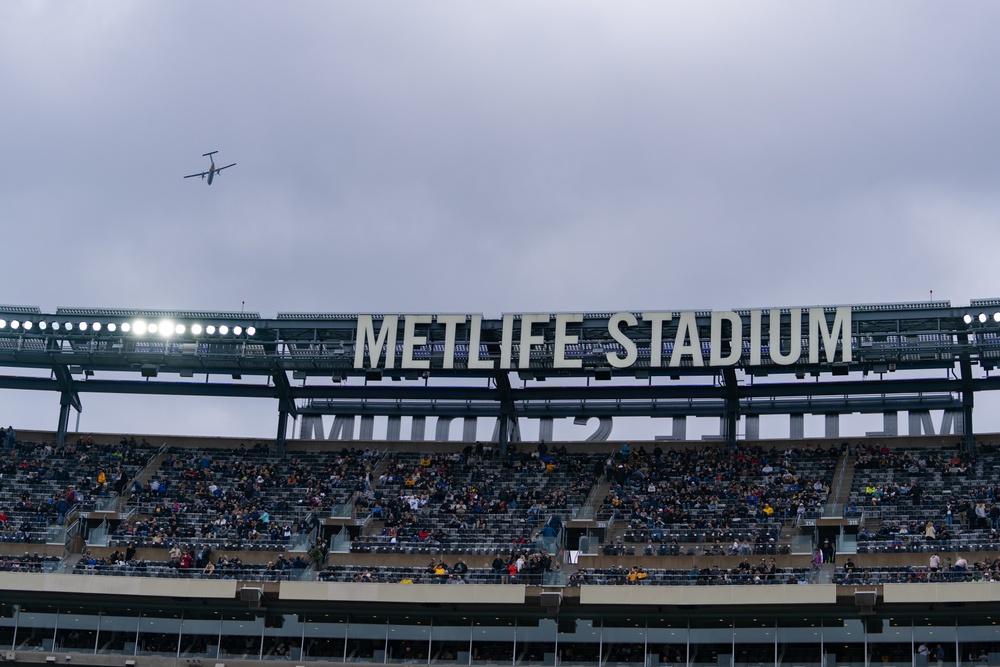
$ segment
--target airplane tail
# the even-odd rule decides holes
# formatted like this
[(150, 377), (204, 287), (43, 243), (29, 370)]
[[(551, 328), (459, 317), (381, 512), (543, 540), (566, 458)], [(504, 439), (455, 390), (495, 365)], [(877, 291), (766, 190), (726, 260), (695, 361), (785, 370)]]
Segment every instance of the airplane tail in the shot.
[(214, 151), (207, 153), (203, 154), (203, 156), (211, 156), (217, 153), (219, 151)]

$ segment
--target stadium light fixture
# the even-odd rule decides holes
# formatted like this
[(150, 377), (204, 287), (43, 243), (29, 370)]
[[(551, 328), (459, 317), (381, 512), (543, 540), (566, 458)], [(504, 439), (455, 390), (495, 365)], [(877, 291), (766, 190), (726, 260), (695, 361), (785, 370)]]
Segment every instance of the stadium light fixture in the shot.
[(1000, 312), (996, 312), (993, 314), (993, 318), (994, 322), (1000, 323)]
[(115, 332), (117, 328), (116, 324), (113, 322), (109, 323), (108, 322), (107, 328), (109, 332)]
[(218, 329), (220, 335), (227, 335), (229, 332), (229, 327), (226, 325), (220, 325)]
[(10, 323), (10, 327), (13, 329), (18, 329), (20, 326), (20, 322), (17, 320), (12, 320)]
[(52, 325), (53, 330), (58, 331), (60, 328), (60, 324), (57, 322), (53, 322)]
[(235, 325), (233, 329), (233, 334), (237, 336), (238, 336), (242, 335), (243, 331), (242, 327), (238, 325)]
[(79, 322), (78, 327), (80, 331), (86, 331), (88, 327), (87, 323), (85, 322)]
[(68, 332), (73, 330), (73, 324), (70, 322), (65, 322), (63, 326)]
[(25, 330), (31, 330), (33, 326), (33, 322), (29, 320), (23, 323), (23, 326)]
[(123, 322), (121, 326), (122, 332), (126, 333), (130, 332), (131, 328), (131, 324), (128, 322)]
[[(249, 327), (248, 327), (246, 331), (247, 335), (251, 337), (255, 335), (256, 331), (255, 327), (251, 326)], [(1000, 316), (1000, 313), (997, 313), (997, 316)]]
[(213, 325), (208, 325), (205, 330), (208, 335), (214, 335), (216, 331), (216, 327)]
[(203, 331), (202, 325), (196, 323), (191, 326), (191, 333), (196, 336), (200, 335)]
[(48, 323), (47, 322), (43, 320), (38, 323), (39, 329), (43, 331), (47, 329), (48, 325)]
[(149, 323), (146, 328), (149, 333), (154, 334), (158, 332), (159, 328), (157, 324), (158, 323)]
[(170, 321), (164, 320), (158, 324), (158, 329), (161, 336), (168, 337), (174, 334), (174, 325)]
[(132, 329), (136, 335), (144, 335), (147, 330), (147, 325), (145, 321), (141, 320), (136, 320), (132, 325)]
[(966, 314), (963, 316), (963, 320), (966, 325), (971, 324), (973, 320), (972, 316), (970, 314)]
[(0, 328), (6, 328), (7, 324), (6, 320), (2, 319), (0, 319)]
[(176, 324), (174, 328), (174, 330), (177, 335), (181, 335), (185, 333), (186, 331), (186, 326), (183, 324)]
[(93, 323), (92, 323), (91, 327), (93, 331), (97, 332), (101, 331), (103, 325), (99, 322), (95, 322)]
[(988, 320), (986, 313), (981, 313), (978, 315), (978, 319), (980, 323), (984, 323)]

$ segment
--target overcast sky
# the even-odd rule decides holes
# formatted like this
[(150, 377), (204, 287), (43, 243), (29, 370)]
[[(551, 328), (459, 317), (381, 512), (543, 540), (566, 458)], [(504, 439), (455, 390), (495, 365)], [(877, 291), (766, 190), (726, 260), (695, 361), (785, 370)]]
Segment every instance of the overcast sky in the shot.
[[(224, 310), (279, 312), (484, 312), (712, 308), (909, 301), (946, 298), (957, 305), (1000, 294), (993, 254), (1000, 245), (1000, 87), (998, 81), (1000, 5), (986, 2), (593, 2), (581, 1), (468, 2), (26, 1), (0, 2), (0, 209), (4, 246), (0, 302), (19, 305)], [(84, 397), (83, 429), (271, 435), (276, 406), (246, 411), (199, 402)], [(58, 397), (0, 393), (0, 420), (32, 427), (55, 427)], [(220, 165), (237, 162), (211, 185), (181, 176), (203, 170), (213, 149)]]

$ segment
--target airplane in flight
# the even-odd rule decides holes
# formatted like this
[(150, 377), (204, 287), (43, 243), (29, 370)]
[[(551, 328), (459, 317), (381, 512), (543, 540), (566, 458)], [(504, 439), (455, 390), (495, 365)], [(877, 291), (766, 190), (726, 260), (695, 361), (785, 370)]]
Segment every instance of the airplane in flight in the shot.
[(233, 166), (237, 163), (233, 163), (222, 167), (216, 167), (212, 155), (216, 154), (219, 151), (213, 151), (202, 155), (205, 156), (210, 157), (211, 165), (210, 170), (185, 176), (184, 178), (200, 177), (204, 180), (207, 175), (208, 179), (208, 185), (212, 184), (215, 175), (223, 170)]

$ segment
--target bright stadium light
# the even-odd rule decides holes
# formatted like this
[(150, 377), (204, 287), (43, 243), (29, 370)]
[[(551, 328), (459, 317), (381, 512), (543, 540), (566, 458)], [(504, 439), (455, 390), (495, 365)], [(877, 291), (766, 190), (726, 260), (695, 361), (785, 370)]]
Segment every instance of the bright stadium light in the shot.
[(121, 326), (123, 332), (127, 333), (130, 332), (131, 328), (131, 324), (128, 322), (123, 322)]
[(191, 333), (196, 336), (201, 334), (203, 330), (202, 326), (201, 325), (196, 323), (191, 326)]
[(185, 325), (181, 324), (176, 324), (174, 330), (176, 334), (180, 335), (185, 333), (186, 329)]
[(981, 313), (978, 315), (978, 319), (980, 323), (984, 323), (988, 320), (986, 313)]
[(214, 325), (208, 325), (206, 328), (206, 333), (210, 335), (211, 335), (215, 334), (216, 330), (216, 329)]
[(72, 331), (73, 329), (73, 324), (70, 322), (65, 322), (63, 325), (67, 332), (68, 331)]
[(53, 322), (52, 325), (53, 330), (54, 330), (58, 331), (60, 328), (60, 324), (57, 322)]
[(20, 326), (20, 322), (17, 320), (12, 320), (10, 323), (11, 328), (14, 329), (18, 329)]
[(227, 325), (222, 325), (219, 327), (219, 331), (220, 335), (226, 335), (229, 333), (229, 329)]
[(96, 331), (100, 331), (102, 328), (102, 324), (99, 322), (93, 322), (91, 326), (92, 330), (96, 332)]
[(88, 327), (87, 323), (85, 322), (80, 322), (78, 325), (79, 330), (82, 331), (86, 331)]
[(994, 322), (1000, 323), (1000, 312), (996, 312), (993, 314), (993, 318)]
[(40, 321), (38, 325), (41, 330), (46, 330), (48, 326), (47, 322), (43, 320), (44, 321)]
[(132, 329), (136, 335), (144, 335), (147, 330), (147, 325), (143, 320), (138, 320), (132, 323)]
[(6, 328), (7, 324), (6, 320), (2, 319), (0, 319), (0, 328)]
[(966, 325), (971, 324), (973, 320), (972, 316), (970, 314), (966, 314), (963, 316), (963, 320)]
[(158, 326), (158, 330), (161, 335), (165, 337), (171, 336), (174, 332), (174, 327), (173, 323), (169, 321), (164, 320), (159, 322)]
[(255, 327), (251, 326), (249, 327), (248, 327), (246, 331), (247, 335), (252, 337), (256, 334), (256, 330)]
[(25, 321), (23, 324), (25, 330), (29, 330), (32, 328), (33, 324), (30, 320), (29, 321)]
[(241, 326), (238, 325), (233, 327), (233, 334), (237, 336), (241, 335), (243, 331)]
[(115, 332), (117, 328), (116, 323), (112, 322), (107, 325), (108, 332)]

